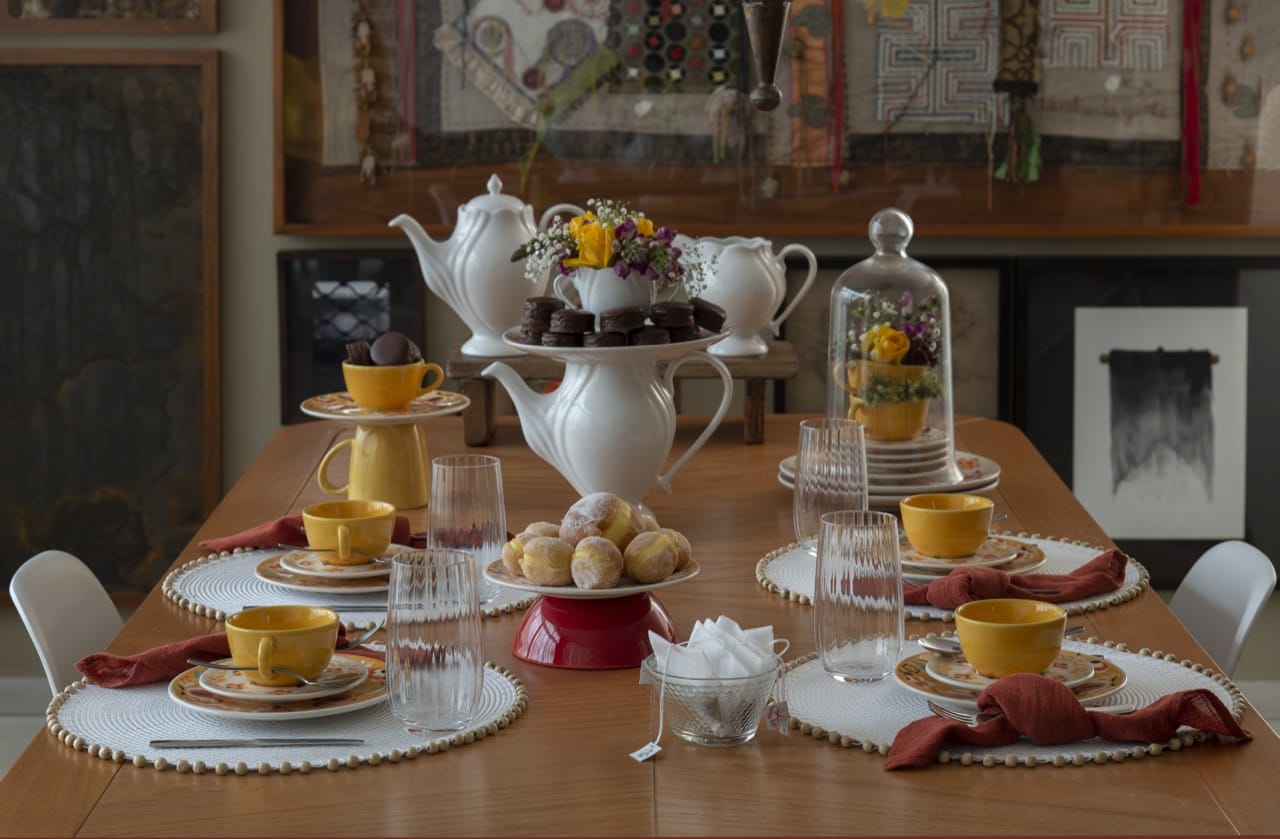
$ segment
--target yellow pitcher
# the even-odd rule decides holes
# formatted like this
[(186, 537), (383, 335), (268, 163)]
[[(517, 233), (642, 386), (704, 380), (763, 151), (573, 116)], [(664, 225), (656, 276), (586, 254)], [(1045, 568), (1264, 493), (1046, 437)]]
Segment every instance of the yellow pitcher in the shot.
[[(318, 471), (317, 480), (322, 490), (333, 495), (345, 495), (350, 499), (387, 501), (400, 510), (422, 507), (428, 504), (430, 491), (429, 453), (426, 439), (421, 424), (406, 423), (389, 425), (357, 425), (355, 436), (338, 442), (324, 455)], [(347, 483), (338, 486), (328, 476), (329, 466), (335, 455), (344, 448), (351, 449)]]

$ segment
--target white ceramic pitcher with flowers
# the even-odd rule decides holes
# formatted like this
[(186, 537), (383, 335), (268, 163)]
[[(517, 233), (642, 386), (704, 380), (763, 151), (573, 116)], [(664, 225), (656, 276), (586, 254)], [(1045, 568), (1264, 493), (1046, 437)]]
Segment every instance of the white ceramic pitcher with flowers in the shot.
[[(809, 248), (800, 244), (788, 244), (775, 254), (771, 240), (758, 237), (703, 237), (695, 239), (679, 235), (677, 245), (696, 245), (694, 258), (702, 260), (705, 268), (705, 286), (700, 296), (724, 309), (730, 335), (707, 350), (712, 354), (728, 357), (758, 356), (768, 354), (768, 345), (758, 334), (767, 327), (777, 338), (781, 326), (808, 292), (816, 277), (818, 259)], [(799, 290), (786, 308), (773, 317), (786, 298), (786, 257), (790, 254), (802, 255), (808, 264), (807, 274)]]
[(585, 211), (564, 203), (551, 209), (576, 209), (580, 212), (564, 223), (557, 215), (549, 228), (533, 237), (513, 255), (513, 259), (525, 259), (525, 273), (531, 278), (553, 273), (552, 291), (562, 302), (598, 314), (613, 308), (638, 307), (646, 313), (655, 302), (671, 300), (683, 289), (695, 294), (711, 261), (698, 254), (696, 246), (682, 248), (676, 245), (677, 232), (659, 225), (620, 202), (590, 198)]

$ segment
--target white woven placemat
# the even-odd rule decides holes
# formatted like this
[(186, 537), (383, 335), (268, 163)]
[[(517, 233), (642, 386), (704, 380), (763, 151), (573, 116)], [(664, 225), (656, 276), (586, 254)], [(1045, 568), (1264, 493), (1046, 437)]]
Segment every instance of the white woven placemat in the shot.
[[(892, 675), (874, 684), (851, 684), (838, 681), (824, 671), (816, 653), (789, 663), (785, 681), (786, 698), (793, 726), (810, 735), (843, 746), (885, 755), (899, 731), (908, 724), (930, 714), (924, 697), (899, 685)], [(1209, 688), (1223, 701), (1238, 722), (1246, 710), (1239, 689), (1227, 679), (1202, 666), (1155, 651), (1128, 652), (1122, 644), (1088, 642), (1067, 642), (1063, 648), (1104, 655), (1127, 673), (1125, 687), (1100, 702), (1098, 706), (1126, 704), (1142, 707), (1169, 693), (1198, 688)], [(1006, 746), (987, 748), (960, 746), (965, 752), (940, 752), (939, 761), (988, 766), (1014, 766), (1035, 763), (1060, 766), (1107, 762), (1160, 754), (1167, 749), (1177, 750), (1215, 736), (1184, 727), (1170, 742), (1145, 744), (1117, 743), (1098, 739), (1054, 746), (1037, 746), (1026, 739)], [(922, 649), (913, 640), (904, 645), (904, 656), (918, 654)]]
[[(169, 599), (192, 611), (221, 621), (248, 605), (293, 604), (342, 607), (340, 615), (344, 621), (357, 626), (370, 626), (386, 618), (387, 592), (356, 594), (300, 591), (283, 587), (257, 577), (255, 571), (259, 563), (284, 551), (279, 549), (259, 548), (213, 554), (188, 562), (168, 573), (162, 582), (162, 590)], [(518, 590), (501, 587), (497, 598), (482, 606), (483, 616), (490, 617), (511, 613), (528, 607), (537, 596)]]
[[(757, 581), (765, 588), (799, 603), (811, 604), (814, 590), (815, 560), (796, 543), (777, 549), (761, 559), (756, 566)], [(1042, 574), (1065, 574), (1077, 569), (1100, 554), (1104, 549), (1084, 543), (1024, 534), (997, 534), (1037, 545), (1046, 553), (1046, 563), (1031, 573)], [(1124, 581), (1116, 591), (1059, 604), (1070, 614), (1079, 614), (1098, 610), (1130, 600), (1149, 585), (1149, 574), (1141, 564), (1129, 557), (1126, 565)], [(908, 605), (906, 609), (908, 619), (954, 621), (953, 611), (930, 606)]]
[[(183, 772), (229, 774), (307, 773), (316, 768), (333, 770), (411, 759), (473, 742), (503, 729), (521, 715), (527, 703), (527, 690), (513, 674), (489, 662), (485, 667), (481, 705), (476, 720), (467, 730), (426, 742), (407, 733), (385, 702), (345, 714), (311, 719), (266, 721), (231, 719), (205, 715), (177, 704), (167, 696), (168, 682), (110, 690), (79, 680), (52, 700), (47, 713), (47, 727), (66, 745), (105, 760)], [(362, 746), (314, 746), (154, 749), (148, 743), (153, 739), (235, 739), (258, 737), (335, 737), (365, 739)]]

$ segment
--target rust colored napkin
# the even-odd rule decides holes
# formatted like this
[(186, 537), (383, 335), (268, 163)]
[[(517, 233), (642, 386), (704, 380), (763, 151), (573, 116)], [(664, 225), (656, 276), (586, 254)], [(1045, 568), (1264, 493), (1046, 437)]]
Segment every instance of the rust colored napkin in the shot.
[(1065, 684), (1038, 674), (1014, 674), (998, 680), (978, 694), (978, 713), (995, 715), (973, 727), (932, 715), (909, 724), (898, 733), (887, 755), (885, 769), (921, 768), (932, 764), (946, 741), (986, 748), (1011, 744), (1024, 735), (1040, 746), (1070, 743), (1098, 737), (1115, 742), (1162, 742), (1172, 739), (1181, 725), (1246, 741), (1252, 738), (1251, 733), (1240, 727), (1217, 696), (1207, 689), (1195, 689), (1166, 695), (1150, 705), (1128, 715), (1088, 711)]
[[(169, 680), (190, 668), (188, 657), (210, 662), (229, 657), (230, 652), (225, 632), (219, 632), (158, 646), (135, 654), (123, 656), (102, 652), (89, 654), (77, 662), (76, 667), (83, 676), (95, 685), (108, 688), (117, 688)], [(384, 660), (386, 653), (361, 646), (341, 651)], [(338, 636), (339, 643), (346, 638), (345, 627), (340, 624)]]
[[(308, 544), (301, 514), (290, 514), (229, 536), (200, 541), (201, 546), (217, 552), (227, 551), (236, 548), (273, 547), (279, 544), (295, 545), (303, 548)], [(412, 537), (408, 517), (397, 514), (392, 539), (392, 543), (420, 547), (425, 542), (421, 539)]]
[(1110, 549), (1067, 574), (1010, 574), (996, 568), (980, 566), (960, 566), (946, 576), (922, 585), (908, 585), (904, 587), (904, 602), (908, 605), (929, 605), (944, 609), (953, 609), (962, 604), (974, 600), (1005, 597), (1022, 598), (1059, 603), (1117, 590), (1124, 581), (1127, 558), (1120, 550)]

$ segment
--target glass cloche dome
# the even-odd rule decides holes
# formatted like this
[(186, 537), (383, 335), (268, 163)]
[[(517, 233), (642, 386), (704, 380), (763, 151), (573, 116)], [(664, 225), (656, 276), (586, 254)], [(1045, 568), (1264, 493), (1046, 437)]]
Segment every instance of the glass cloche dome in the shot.
[(947, 288), (938, 273), (905, 253), (914, 230), (911, 218), (901, 210), (886, 207), (872, 218), (867, 229), (876, 253), (844, 271), (833, 286), (830, 310), (826, 415), (853, 418), (863, 423), (868, 453), (868, 473), (874, 496), (876, 484), (925, 484), (923, 491), (938, 491), (963, 479), (955, 461), (949, 299)]

